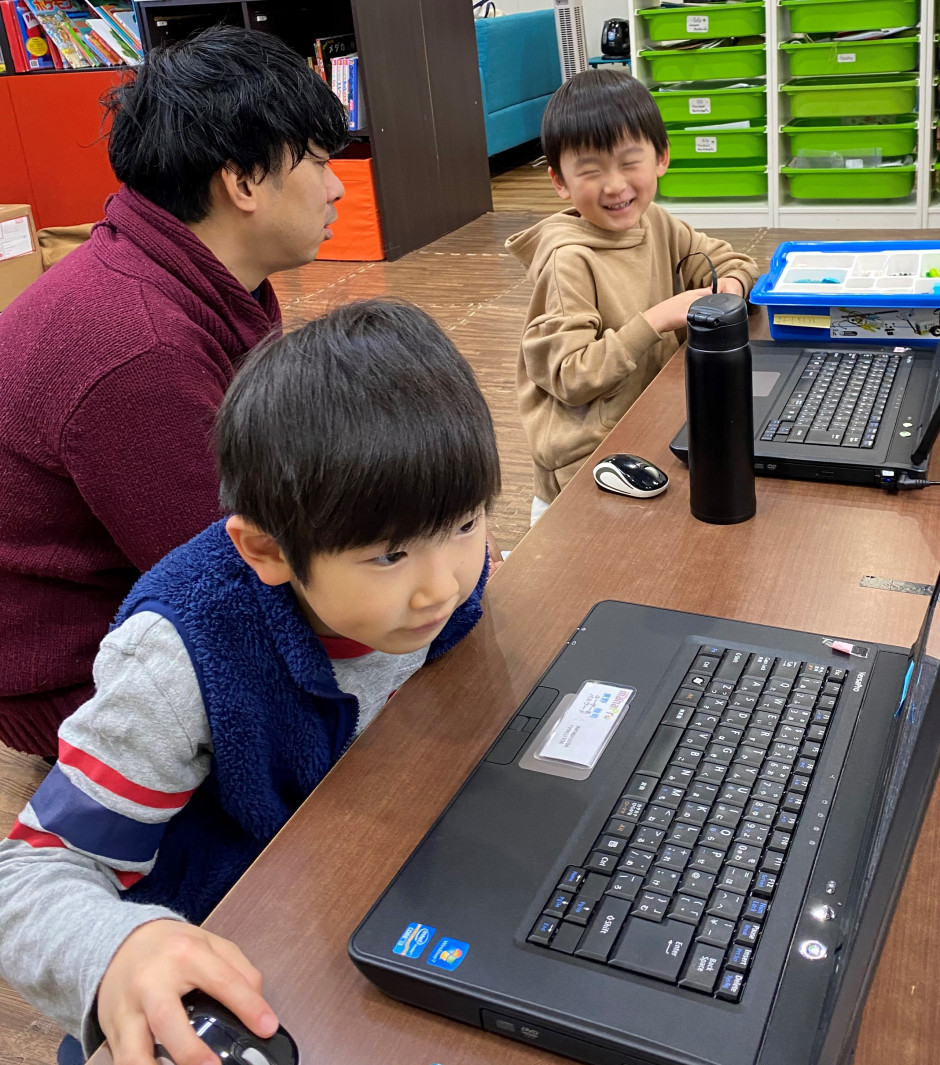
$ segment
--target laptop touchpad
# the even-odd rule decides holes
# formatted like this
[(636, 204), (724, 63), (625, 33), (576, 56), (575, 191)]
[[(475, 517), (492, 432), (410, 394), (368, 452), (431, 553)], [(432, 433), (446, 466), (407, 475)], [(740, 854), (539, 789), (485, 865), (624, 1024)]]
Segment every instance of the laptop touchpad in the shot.
[(779, 373), (771, 371), (752, 371), (752, 393), (754, 397), (766, 397), (770, 395), (781, 375)]

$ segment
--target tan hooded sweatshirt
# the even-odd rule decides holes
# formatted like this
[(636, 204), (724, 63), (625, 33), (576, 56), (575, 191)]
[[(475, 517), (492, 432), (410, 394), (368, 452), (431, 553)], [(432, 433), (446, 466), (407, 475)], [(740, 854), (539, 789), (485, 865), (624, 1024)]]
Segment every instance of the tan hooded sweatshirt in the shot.
[[(757, 264), (722, 241), (700, 233), (652, 203), (636, 228), (619, 234), (598, 228), (571, 209), (553, 215), (508, 239), (505, 247), (524, 264), (534, 287), (522, 340), (517, 375), (519, 408), (535, 464), (535, 495), (548, 502), (553, 499), (680, 346), (675, 332), (659, 335), (642, 315), (644, 311), (674, 295), (674, 270), (680, 259), (696, 250), (708, 254), (719, 276), (738, 277), (748, 294), (758, 275)], [(684, 288), (698, 287), (712, 280), (706, 259), (699, 254), (681, 266)]]

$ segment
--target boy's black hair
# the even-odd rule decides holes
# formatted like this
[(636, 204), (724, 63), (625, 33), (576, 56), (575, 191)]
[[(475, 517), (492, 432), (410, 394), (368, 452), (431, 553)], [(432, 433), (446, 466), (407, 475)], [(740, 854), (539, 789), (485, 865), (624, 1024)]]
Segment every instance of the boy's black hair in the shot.
[(561, 86), (552, 96), (544, 112), (541, 127), (542, 149), (551, 168), (560, 176), (560, 158), (563, 151), (589, 149), (609, 152), (628, 136), (635, 141), (644, 140), (652, 144), (659, 158), (668, 150), (668, 135), (660, 113), (647, 88), (628, 72), (592, 68), (575, 75)]
[(203, 220), (210, 210), (210, 179), (221, 169), (230, 165), (258, 180), (282, 168), (286, 148), (295, 167), (309, 151), (310, 143), (333, 155), (349, 141), (346, 110), (318, 75), (309, 69), (302, 57), (272, 34), (218, 25), (180, 42), (153, 49), (133, 74), (101, 99), (112, 120), (109, 142), (109, 160), (118, 179), (185, 223)]
[(369, 300), (343, 305), (294, 332), (259, 346), (236, 376), (222, 404), (215, 425), (222, 509), (243, 516), (276, 539), (297, 578), (306, 581), (312, 556), (380, 543), (394, 545), (445, 532), (469, 513), (492, 503), (500, 489), (499, 461), (491, 417), (472, 370), (436, 322), (418, 308), (399, 301)]

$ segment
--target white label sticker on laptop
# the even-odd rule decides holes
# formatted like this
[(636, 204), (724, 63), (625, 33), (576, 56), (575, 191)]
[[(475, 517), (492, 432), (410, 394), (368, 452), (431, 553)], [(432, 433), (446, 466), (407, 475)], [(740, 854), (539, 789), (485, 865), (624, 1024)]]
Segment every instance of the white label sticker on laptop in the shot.
[(559, 761), (589, 768), (595, 764), (613, 731), (637, 689), (612, 685), (596, 681), (587, 681), (581, 687), (568, 707), (555, 724), (549, 736), (537, 753), (538, 758)]

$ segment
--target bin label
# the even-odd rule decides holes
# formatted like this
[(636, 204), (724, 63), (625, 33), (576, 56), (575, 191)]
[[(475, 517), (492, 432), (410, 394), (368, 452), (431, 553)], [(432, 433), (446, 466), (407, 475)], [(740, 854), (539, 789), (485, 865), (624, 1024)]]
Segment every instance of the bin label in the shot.
[(856, 60), (856, 53), (837, 53), (837, 63), (854, 63)]
[(829, 328), (831, 323), (829, 315), (797, 314), (773, 313), (773, 325), (782, 326), (793, 326), (807, 328)]
[(709, 97), (689, 97), (689, 114), (711, 114), (711, 102)]
[(686, 19), (686, 31), (690, 33), (707, 33), (709, 28), (709, 16), (705, 15), (688, 15)]
[(713, 153), (717, 152), (717, 137), (711, 136), (700, 136), (695, 138), (695, 149), (696, 153)]

